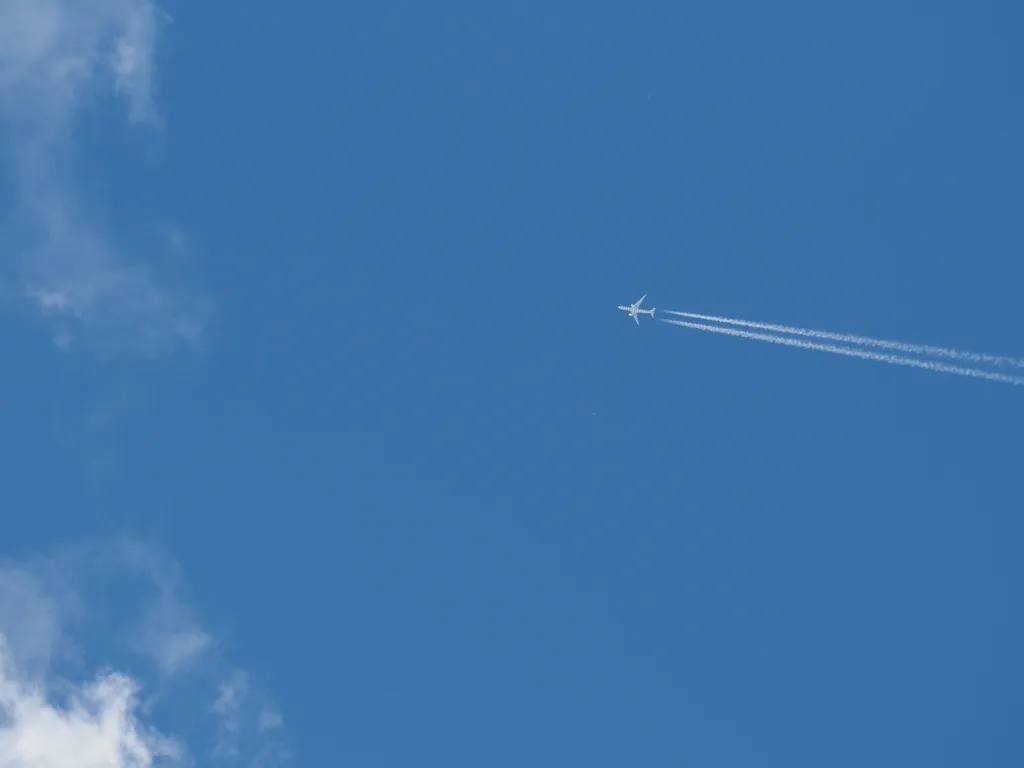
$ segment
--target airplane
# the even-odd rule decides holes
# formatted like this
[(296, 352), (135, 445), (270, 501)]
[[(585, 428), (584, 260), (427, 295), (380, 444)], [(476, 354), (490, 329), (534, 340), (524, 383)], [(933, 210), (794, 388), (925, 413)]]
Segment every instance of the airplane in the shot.
[(639, 326), (638, 314), (649, 314), (653, 319), (655, 311), (655, 308), (644, 310), (639, 309), (640, 305), (647, 295), (646, 293), (635, 303), (629, 306), (619, 306), (618, 309), (626, 311), (632, 316)]

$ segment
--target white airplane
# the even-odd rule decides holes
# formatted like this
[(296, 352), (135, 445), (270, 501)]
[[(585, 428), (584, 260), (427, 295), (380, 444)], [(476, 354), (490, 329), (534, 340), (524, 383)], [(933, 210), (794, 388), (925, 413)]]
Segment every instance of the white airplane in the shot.
[(639, 326), (638, 314), (649, 314), (653, 319), (655, 311), (655, 308), (644, 310), (639, 309), (640, 305), (646, 297), (647, 293), (631, 306), (619, 306), (618, 309), (626, 311), (636, 322)]

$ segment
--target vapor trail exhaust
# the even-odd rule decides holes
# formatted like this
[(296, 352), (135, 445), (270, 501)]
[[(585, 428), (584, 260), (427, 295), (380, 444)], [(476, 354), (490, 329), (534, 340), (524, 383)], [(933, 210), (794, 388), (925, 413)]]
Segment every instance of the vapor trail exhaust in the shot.
[(744, 320), (668, 310), (661, 310), (665, 313), (700, 320), (814, 338), (824, 339), (846, 343), (892, 350), (912, 354), (934, 357), (942, 357), (967, 362), (1018, 367), (1024, 368), (1024, 361), (1013, 357), (988, 355), (928, 345), (919, 345), (860, 336), (774, 324), (763, 323)]
[[(919, 360), (899, 355), (878, 353), (866, 350), (807, 341), (768, 334), (758, 333), (731, 328), (684, 321), (661, 318), (660, 321), (688, 328), (800, 348), (906, 366), (1019, 385), (1024, 385), (1024, 377), (986, 371), (979, 369), (957, 366), (931, 361)], [(685, 314), (673, 312), (672, 314)]]

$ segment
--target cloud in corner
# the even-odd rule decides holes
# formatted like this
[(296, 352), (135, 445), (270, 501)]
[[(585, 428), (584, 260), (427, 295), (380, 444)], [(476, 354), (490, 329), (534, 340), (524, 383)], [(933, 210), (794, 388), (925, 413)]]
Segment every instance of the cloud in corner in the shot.
[(114, 542), (77, 547), (29, 561), (0, 561), (0, 768), (132, 768), (201, 765), (282, 768), (291, 764), (291, 755), (280, 737), (281, 717), (245, 672), (227, 663), (182, 597), (176, 564), (156, 549), (137, 542)]
[(210, 303), (197, 289), (157, 274), (157, 260), (130, 257), (105, 228), (75, 181), (76, 123), (104, 92), (116, 94), (126, 102), (129, 123), (159, 128), (162, 121), (155, 103), (154, 77), (158, 34), (169, 19), (149, 0), (6, 0), (0, 4), (0, 117), (5, 141), (4, 179), (9, 185), (11, 220), (5, 223), (4, 250), (10, 253), (5, 269), (19, 296), (43, 316), (58, 323), (54, 342), (66, 349), (77, 335), (101, 346), (152, 354), (173, 345), (198, 342), (211, 315)]

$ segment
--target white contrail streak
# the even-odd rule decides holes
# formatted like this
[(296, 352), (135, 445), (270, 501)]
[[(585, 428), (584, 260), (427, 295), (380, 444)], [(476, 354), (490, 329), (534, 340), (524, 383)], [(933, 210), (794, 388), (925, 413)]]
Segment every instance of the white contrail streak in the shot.
[(812, 342), (767, 334), (757, 333), (725, 327), (662, 318), (660, 321), (689, 328), (801, 348), (832, 353), (893, 364), (922, 368), (928, 370), (985, 379), (1018, 385), (1024, 385), (1024, 377), (1015, 376), (935, 362), (918, 360), (898, 355), (877, 353), (866, 350)]
[(911, 344), (868, 337), (781, 325), (764, 323), (684, 312), (662, 310), (669, 314), (701, 320), (815, 338), (825, 339), (847, 343), (893, 350), (913, 354), (935, 357), (943, 357), (968, 362), (1011, 366), (1024, 368), (1024, 361), (1011, 357), (989, 355), (927, 345)]

